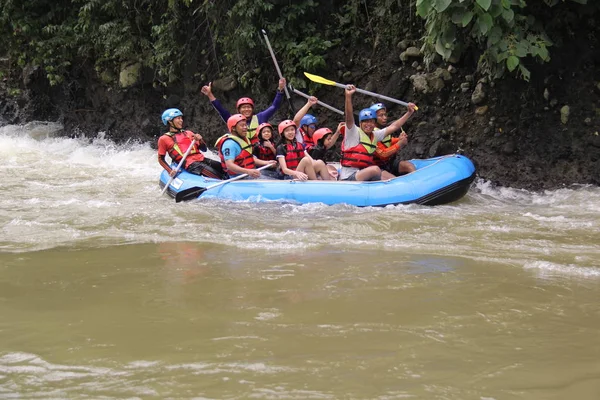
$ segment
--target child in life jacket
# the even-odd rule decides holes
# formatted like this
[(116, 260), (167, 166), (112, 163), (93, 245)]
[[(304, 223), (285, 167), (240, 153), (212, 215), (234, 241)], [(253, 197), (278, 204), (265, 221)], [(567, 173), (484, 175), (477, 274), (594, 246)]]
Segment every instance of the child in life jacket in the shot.
[[(256, 159), (266, 161), (276, 161), (276, 147), (273, 135), (273, 128), (271, 124), (267, 122), (259, 125), (257, 129), (257, 137), (258, 141), (253, 145), (253, 153)], [(277, 179), (281, 179), (284, 177), (279, 170), (271, 170), (267, 169), (262, 171), (262, 174)]]
[(281, 141), (277, 148), (276, 156), (285, 179), (296, 179), (301, 181), (322, 179), (323, 180), (333, 180), (324, 162), (320, 160), (316, 161), (306, 154), (303, 145), (296, 140), (297, 126), (292, 120), (284, 120), (279, 124), (278, 129), (281, 136)]
[[(334, 134), (329, 128), (321, 128), (315, 131), (312, 137), (314, 145), (311, 149), (306, 152), (315, 160), (322, 160), (325, 164), (329, 155), (328, 152), (336, 143), (345, 125), (345, 122), (340, 122)], [(331, 176), (335, 179), (337, 179), (338, 173), (337, 169), (333, 165), (327, 164), (326, 165)]]

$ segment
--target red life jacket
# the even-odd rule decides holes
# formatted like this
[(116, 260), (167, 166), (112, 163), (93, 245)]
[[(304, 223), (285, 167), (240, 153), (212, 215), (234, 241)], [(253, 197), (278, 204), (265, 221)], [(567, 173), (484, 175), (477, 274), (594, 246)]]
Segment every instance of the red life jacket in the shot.
[(256, 157), (261, 160), (268, 161), (275, 160), (276, 158), (276, 154), (269, 148), (265, 146), (264, 146), (262, 142), (257, 142), (254, 146), (253, 150), (254, 150)]
[(300, 162), (305, 155), (305, 151), (303, 145), (295, 141), (291, 143), (286, 143), (286, 152), (285, 159), (287, 168), (295, 171)]
[(237, 143), (240, 146), (241, 150), (240, 154), (234, 159), (234, 163), (240, 167), (250, 169), (254, 169), (255, 167), (254, 161), (252, 153), (252, 146), (248, 139), (242, 139), (236, 135), (230, 134), (225, 134), (216, 140), (215, 147), (217, 148), (223, 169), (227, 174), (231, 173), (227, 170), (223, 153), (222, 152), (222, 147), (225, 141), (230, 139)]
[(300, 130), (303, 140), (306, 151), (310, 151), (311, 148), (315, 146), (312, 136), (308, 136), (308, 134), (303, 131), (305, 130), (301, 129)]
[(359, 128), (358, 127), (360, 143), (352, 148), (345, 149), (343, 141), (341, 146), (342, 152), (341, 165), (344, 167), (349, 167), (362, 169), (374, 165), (373, 154), (376, 149), (376, 140), (373, 134), (368, 135)]
[(170, 132), (165, 133), (165, 135), (173, 139), (174, 145), (168, 149), (168, 153), (174, 163), (179, 163), (191, 144), (193, 143), (193, 147), (186, 159), (186, 166), (190, 164), (190, 159), (194, 162), (204, 160), (204, 155), (201, 153), (195, 140), (191, 139), (193, 132), (191, 131), (181, 131), (176, 133)]

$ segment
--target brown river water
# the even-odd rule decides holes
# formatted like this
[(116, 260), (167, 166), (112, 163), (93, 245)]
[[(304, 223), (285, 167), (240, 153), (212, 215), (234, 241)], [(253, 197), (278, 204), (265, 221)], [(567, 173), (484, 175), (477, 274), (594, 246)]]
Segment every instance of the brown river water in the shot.
[(0, 398), (13, 399), (164, 399), (600, 399), (600, 188), (581, 186), (537, 193), (507, 188), (494, 188), (484, 181), (476, 181), (468, 195), (457, 203), (440, 207), (394, 206), (383, 208), (231, 202), (207, 200), (177, 204), (159, 194), (156, 154), (148, 145), (132, 143), (118, 146), (102, 137), (66, 139), (53, 136), (61, 127), (44, 123), (0, 127)]

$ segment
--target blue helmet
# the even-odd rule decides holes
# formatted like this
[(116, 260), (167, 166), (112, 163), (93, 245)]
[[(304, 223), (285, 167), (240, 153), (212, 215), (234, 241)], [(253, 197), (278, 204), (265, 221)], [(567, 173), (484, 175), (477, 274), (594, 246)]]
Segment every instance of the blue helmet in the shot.
[(368, 108), (361, 110), (359, 113), (359, 122), (361, 122), (365, 120), (374, 119), (376, 119), (377, 118), (376, 113), (372, 108)]
[(164, 125), (167, 125), (169, 121), (170, 121), (179, 116), (183, 116), (182, 112), (178, 109), (174, 108), (171, 108), (164, 111), (161, 118)]
[(370, 107), (375, 113), (380, 110), (383, 109), (387, 109), (387, 107), (382, 103), (377, 103), (375, 104), (374, 104)]
[(306, 114), (301, 120), (300, 122), (300, 126), (315, 124), (317, 124), (317, 118), (310, 114)]

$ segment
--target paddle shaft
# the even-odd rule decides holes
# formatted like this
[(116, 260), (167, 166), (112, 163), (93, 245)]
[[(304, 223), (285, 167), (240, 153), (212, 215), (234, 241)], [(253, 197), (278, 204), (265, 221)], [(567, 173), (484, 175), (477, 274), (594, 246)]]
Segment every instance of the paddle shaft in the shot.
[(185, 153), (184, 154), (181, 160), (177, 166), (175, 170), (175, 175), (171, 176), (169, 180), (161, 192), (161, 195), (163, 195), (177, 175), (182, 166), (192, 149), (194, 144), (194, 140), (192, 138), (192, 141), (189, 147)]
[[(280, 79), (284, 78), (283, 77), (282, 73), (279, 66), (275, 55), (266, 32), (263, 28), (262, 32), (265, 40), (272, 59), (277, 72)], [(290, 99), (290, 95), (286, 85), (285, 87), (284, 85), (284, 89), (290, 108), (293, 112), (295, 111), (292, 105)]]
[[(317, 105), (318, 104), (328, 109), (341, 115), (344, 115), (344, 112), (327, 104), (320, 101), (317, 101)], [(299, 95), (308, 99), (310, 98), (310, 96), (292, 87), (290, 87), (291, 89), (294, 93)]]
[[(391, 102), (407, 107), (409, 103), (389, 97), (376, 93), (365, 90), (356, 87), (356, 91), (360, 93), (372, 96), (386, 101)], [(335, 83), (335, 86), (346, 89), (347, 85), (342, 84), (338, 83)]]
[[(183, 201), (191, 200), (197, 198), (201, 194), (211, 189), (218, 187), (227, 183), (239, 180), (248, 177), (248, 174), (242, 174), (237, 176), (204, 188), (200, 187), (193, 187), (186, 189), (181, 192), (176, 194), (175, 199), (177, 203)], [(271, 167), (271, 165), (266, 165), (256, 169), (260, 171), (267, 168)]]

